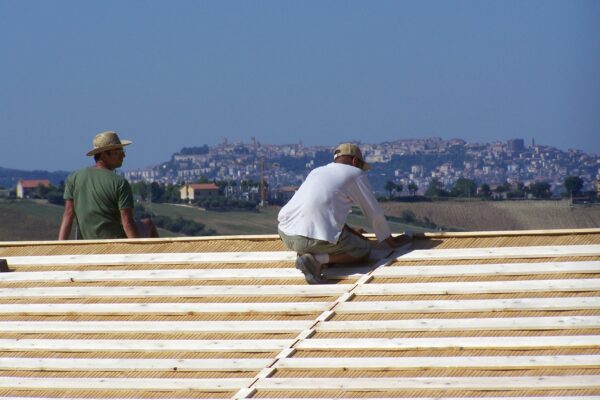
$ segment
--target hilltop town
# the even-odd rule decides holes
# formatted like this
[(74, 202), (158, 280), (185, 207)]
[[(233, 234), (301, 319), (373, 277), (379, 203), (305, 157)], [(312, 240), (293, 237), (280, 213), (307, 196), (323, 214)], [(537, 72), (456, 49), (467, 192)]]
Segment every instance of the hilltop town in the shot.
[[(549, 183), (555, 193), (559, 194), (566, 176), (579, 176), (584, 182), (583, 190), (596, 190), (596, 183), (600, 176), (600, 156), (570, 149), (565, 151), (550, 146), (534, 144), (526, 145), (523, 139), (513, 139), (506, 142), (480, 143), (469, 143), (461, 139), (428, 138), (424, 139), (405, 139), (375, 144), (361, 143), (366, 160), (374, 166), (369, 177), (375, 190), (382, 191), (386, 182), (397, 182), (407, 189), (410, 182), (419, 193), (424, 193), (433, 178), (449, 189), (459, 178), (473, 179), (479, 185), (485, 183), (493, 187), (497, 185), (522, 183), (526, 185), (541, 181)], [(281, 145), (263, 144), (253, 138), (250, 143), (237, 142), (231, 143), (225, 139), (216, 146), (188, 147), (173, 155), (170, 161), (150, 168), (134, 170), (124, 172), (125, 177), (132, 182), (147, 181), (172, 184), (194, 183), (200, 180), (235, 181), (259, 181), (260, 177), (272, 188), (299, 185), (312, 168), (331, 162), (332, 148), (327, 146), (305, 146), (301, 143)]]

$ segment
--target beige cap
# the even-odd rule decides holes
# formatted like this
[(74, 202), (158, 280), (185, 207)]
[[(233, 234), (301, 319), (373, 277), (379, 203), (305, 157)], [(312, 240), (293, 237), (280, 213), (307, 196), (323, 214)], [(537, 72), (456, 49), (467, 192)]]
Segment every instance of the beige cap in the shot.
[(360, 149), (357, 145), (350, 143), (343, 143), (336, 148), (334, 152), (334, 160), (340, 156), (346, 155), (356, 157), (362, 161), (362, 169), (366, 171), (367, 170), (371, 169), (371, 166), (365, 162), (362, 153)]
[(93, 149), (86, 153), (87, 156), (92, 156), (99, 153), (106, 151), (122, 148), (132, 143), (132, 141), (126, 140), (121, 141), (117, 133), (113, 131), (106, 131), (98, 134), (94, 137), (93, 142)]

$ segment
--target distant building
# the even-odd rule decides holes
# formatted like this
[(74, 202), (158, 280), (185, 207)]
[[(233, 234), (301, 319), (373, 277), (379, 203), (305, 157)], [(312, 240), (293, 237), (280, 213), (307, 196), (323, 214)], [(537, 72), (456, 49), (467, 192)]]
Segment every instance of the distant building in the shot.
[(187, 200), (190, 202), (196, 199), (210, 197), (214, 197), (219, 195), (219, 188), (216, 184), (212, 183), (203, 183), (201, 184), (187, 184), (183, 186), (180, 190), (180, 198), (183, 200)]
[(524, 151), (525, 147), (524, 143), (524, 139), (511, 139), (507, 141), (507, 148), (509, 152), (515, 153), (519, 153), (523, 151)]
[(38, 186), (49, 187), (50, 185), (50, 181), (46, 179), (41, 180), (19, 180), (16, 187), (16, 194), (17, 198), (26, 198), (30, 197), (32, 193), (36, 190)]

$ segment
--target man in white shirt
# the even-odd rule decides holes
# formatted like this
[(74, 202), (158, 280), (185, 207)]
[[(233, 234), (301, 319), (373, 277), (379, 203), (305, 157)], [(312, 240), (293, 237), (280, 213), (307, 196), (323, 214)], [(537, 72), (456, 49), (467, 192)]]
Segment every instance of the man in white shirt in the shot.
[(371, 167), (365, 162), (358, 146), (350, 143), (344, 143), (337, 147), (334, 153), (334, 162), (313, 170), (290, 201), (281, 209), (278, 218), (279, 223), (278, 228), (281, 239), (289, 249), (297, 252), (296, 268), (302, 271), (308, 283), (322, 283), (321, 272), (323, 265), (331, 263), (354, 263), (367, 260), (371, 249), (368, 239), (345, 224), (353, 205), (360, 207), (380, 242), (384, 241), (392, 247), (398, 247), (407, 243), (408, 236), (393, 237), (380, 205), (375, 198), (365, 173)]

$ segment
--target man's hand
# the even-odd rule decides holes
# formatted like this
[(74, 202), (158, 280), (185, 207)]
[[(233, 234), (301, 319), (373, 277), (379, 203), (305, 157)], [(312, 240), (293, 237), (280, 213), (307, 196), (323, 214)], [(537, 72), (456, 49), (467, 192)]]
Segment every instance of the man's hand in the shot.
[(393, 248), (397, 248), (405, 245), (411, 243), (413, 238), (412, 233), (408, 232), (398, 236), (394, 237), (390, 236), (384, 240), (384, 242)]

